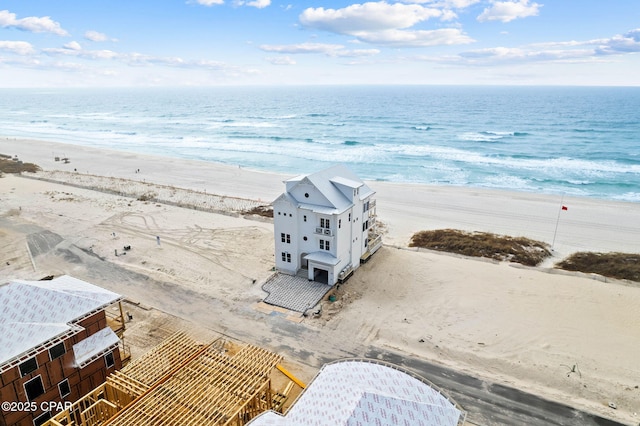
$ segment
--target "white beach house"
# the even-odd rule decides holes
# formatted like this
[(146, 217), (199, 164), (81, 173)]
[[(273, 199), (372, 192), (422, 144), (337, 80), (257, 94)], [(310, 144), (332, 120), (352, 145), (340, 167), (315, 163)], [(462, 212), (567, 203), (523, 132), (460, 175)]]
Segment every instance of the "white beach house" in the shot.
[(361, 263), (367, 260), (381, 245), (381, 237), (375, 233), (376, 202), (372, 198), (375, 193), (349, 169), (343, 165), (337, 165), (310, 175), (299, 176), (285, 181), (285, 192), (273, 202), (275, 242), (275, 257), (277, 270), (291, 275), (304, 274), (308, 279), (332, 285), (347, 278)]

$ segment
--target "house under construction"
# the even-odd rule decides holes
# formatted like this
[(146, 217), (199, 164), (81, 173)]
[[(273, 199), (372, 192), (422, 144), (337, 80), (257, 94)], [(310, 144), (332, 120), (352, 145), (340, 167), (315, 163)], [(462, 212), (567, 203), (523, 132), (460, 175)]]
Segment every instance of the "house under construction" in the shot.
[(59, 413), (47, 422), (47, 426), (76, 426), (121, 425), (125, 426), (176, 425), (223, 425), (236, 426), (243, 425), (266, 410), (280, 411), (286, 396), (272, 391), (270, 374), (281, 361), (282, 357), (265, 349), (247, 344), (238, 347), (220, 339), (203, 345), (184, 333), (178, 332), (148, 353), (108, 377), (105, 383), (78, 401), (69, 409)]

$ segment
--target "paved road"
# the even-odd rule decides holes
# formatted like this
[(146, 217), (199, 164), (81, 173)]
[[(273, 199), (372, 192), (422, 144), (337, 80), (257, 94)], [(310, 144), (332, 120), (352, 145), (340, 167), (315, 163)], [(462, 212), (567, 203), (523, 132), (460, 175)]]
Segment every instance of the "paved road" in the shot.
[(571, 425), (580, 426), (619, 426), (621, 423), (580, 411), (563, 404), (547, 400), (520, 390), (489, 382), (440, 366), (433, 364), (421, 359), (407, 357), (397, 353), (370, 347), (364, 355), (369, 358), (383, 360), (403, 367), (415, 372), (443, 389), (468, 412), (467, 420), (473, 424), (489, 426), (500, 425), (510, 425), (545, 426), (558, 425), (567, 426)]

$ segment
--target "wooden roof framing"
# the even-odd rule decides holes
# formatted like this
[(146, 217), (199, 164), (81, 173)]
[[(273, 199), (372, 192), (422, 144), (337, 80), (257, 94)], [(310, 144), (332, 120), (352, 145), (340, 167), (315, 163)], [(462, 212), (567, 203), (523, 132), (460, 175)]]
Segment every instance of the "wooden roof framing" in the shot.
[(275, 366), (281, 362), (282, 357), (265, 349), (250, 345), (245, 345), (233, 355), (226, 351), (222, 340), (217, 340), (207, 345), (201, 345), (181, 331), (172, 336), (162, 344), (107, 378), (102, 394), (109, 406), (117, 407), (116, 414), (107, 420), (94, 414), (95, 398), (86, 402), (94, 404), (81, 421), (71, 415), (75, 408), (57, 415), (47, 424), (52, 426), (72, 424), (82, 426), (110, 425), (145, 426), (173, 424), (188, 425), (242, 425), (261, 412), (272, 408), (270, 375)]
[(224, 425), (234, 421), (245, 406), (257, 397), (270, 406), (270, 388), (269, 375), (275, 366), (281, 361), (282, 357), (269, 351), (248, 344), (233, 356), (218, 352), (215, 348), (209, 348), (180, 369), (167, 380), (152, 390), (138, 401), (126, 408), (107, 424), (114, 426), (121, 425), (156, 425), (169, 424), (192, 425)]
[(184, 332), (177, 332), (141, 357), (131, 362), (120, 371), (127, 376), (145, 384), (151, 386), (181, 364), (187, 359), (202, 349), (203, 345), (199, 344)]

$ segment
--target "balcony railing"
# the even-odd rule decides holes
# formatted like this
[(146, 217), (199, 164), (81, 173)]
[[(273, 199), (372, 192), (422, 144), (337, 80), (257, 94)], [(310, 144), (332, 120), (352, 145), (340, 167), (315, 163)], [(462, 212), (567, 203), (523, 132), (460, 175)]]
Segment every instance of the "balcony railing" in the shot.
[(315, 234), (327, 236), (333, 236), (333, 232), (330, 228), (316, 227), (315, 230)]

